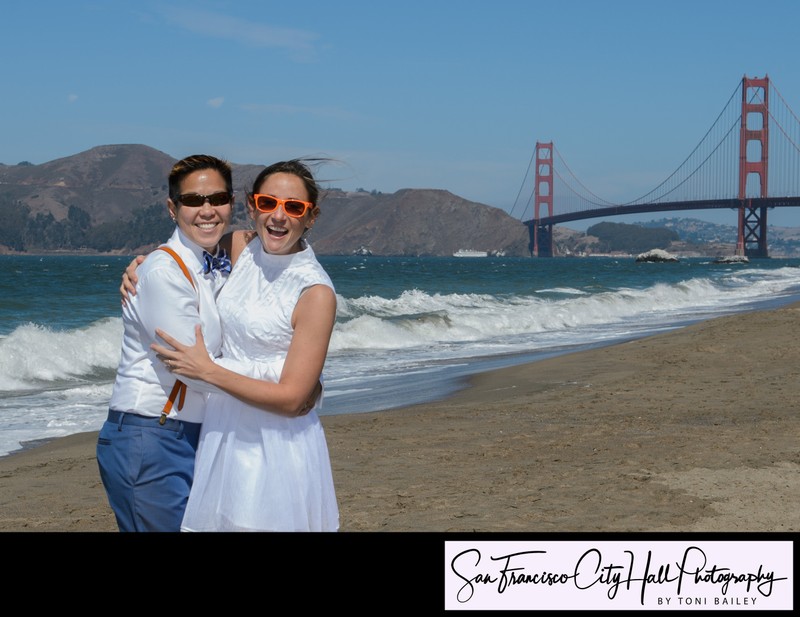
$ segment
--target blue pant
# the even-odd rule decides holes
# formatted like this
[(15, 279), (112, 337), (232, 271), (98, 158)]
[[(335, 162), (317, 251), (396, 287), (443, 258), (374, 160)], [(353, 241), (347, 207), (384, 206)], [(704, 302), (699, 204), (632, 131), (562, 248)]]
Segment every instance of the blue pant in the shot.
[(157, 419), (111, 410), (100, 432), (96, 451), (101, 478), (120, 531), (150, 531), (179, 532), (192, 481), (201, 424), (168, 419), (162, 426)]

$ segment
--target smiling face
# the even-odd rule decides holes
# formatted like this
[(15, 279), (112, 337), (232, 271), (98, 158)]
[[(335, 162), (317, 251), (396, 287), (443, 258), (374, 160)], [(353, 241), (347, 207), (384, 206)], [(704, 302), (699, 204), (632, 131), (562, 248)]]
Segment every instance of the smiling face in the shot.
[[(288, 254), (297, 252), (301, 249), (300, 240), (306, 229), (310, 229), (313, 225), (319, 210), (316, 206), (307, 210), (301, 218), (292, 217), (287, 215), (283, 206), (279, 206), (269, 213), (265, 213), (255, 209), (252, 200), (248, 200), (248, 207), (256, 229), (265, 251), (272, 254)], [(281, 200), (292, 199), (303, 201), (311, 201), (305, 184), (301, 178), (291, 173), (278, 172), (267, 176), (257, 189), (257, 193), (271, 195)]]
[[(175, 203), (172, 199), (168, 199), (168, 206), (171, 215), (183, 233), (192, 241), (209, 252), (214, 253), (221, 238), (227, 230), (231, 219), (233, 198), (228, 204), (213, 206), (206, 199), (201, 206), (187, 206), (179, 201)], [(224, 177), (215, 169), (200, 169), (189, 174), (180, 182), (180, 195), (190, 194), (209, 195), (222, 192), (229, 192)]]

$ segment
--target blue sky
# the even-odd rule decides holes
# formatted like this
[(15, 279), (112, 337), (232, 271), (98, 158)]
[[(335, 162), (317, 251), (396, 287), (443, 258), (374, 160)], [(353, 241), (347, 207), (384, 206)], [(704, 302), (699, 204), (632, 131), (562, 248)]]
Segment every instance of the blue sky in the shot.
[[(793, 0), (742, 1), (738, 0), (457, 0), (222, 1), (6, 0), (2, 5), (3, 35), (0, 39), (5, 89), (0, 102), (0, 163), (42, 163), (106, 144), (142, 143), (176, 158), (203, 151), (240, 163), (266, 164), (292, 156), (328, 156), (341, 163), (324, 171), (330, 187), (393, 192), (402, 188), (444, 188), (461, 197), (512, 211), (537, 141), (551, 141), (586, 187), (609, 201), (622, 202), (647, 192), (678, 167), (711, 126), (744, 75), (757, 78), (768, 74), (790, 107), (800, 113), (800, 2)], [(800, 227), (800, 211), (781, 209), (770, 214), (770, 224)], [(708, 211), (688, 215), (736, 225), (734, 213)]]

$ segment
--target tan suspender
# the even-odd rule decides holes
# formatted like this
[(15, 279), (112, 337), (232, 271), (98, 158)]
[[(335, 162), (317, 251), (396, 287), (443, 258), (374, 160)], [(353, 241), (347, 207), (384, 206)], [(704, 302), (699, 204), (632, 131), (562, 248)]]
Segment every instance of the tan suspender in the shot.
[[(167, 401), (163, 409), (159, 422), (162, 426), (165, 422), (170, 412), (176, 399), (178, 400), (176, 410), (180, 411), (183, 406), (187, 387), (184, 383), (177, 379), (170, 393)], [(172, 248), (165, 246), (161, 246), (157, 248), (169, 253), (176, 261), (186, 277), (195, 289), (193, 280), (185, 264), (178, 254)]]

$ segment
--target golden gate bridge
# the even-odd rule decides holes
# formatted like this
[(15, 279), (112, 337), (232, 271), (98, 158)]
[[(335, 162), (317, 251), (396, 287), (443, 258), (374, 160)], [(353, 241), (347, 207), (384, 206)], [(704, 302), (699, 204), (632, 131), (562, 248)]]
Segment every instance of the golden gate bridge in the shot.
[(532, 256), (550, 257), (554, 256), (553, 225), (571, 221), (628, 214), (686, 210), (730, 209), (736, 212), (738, 226), (736, 254), (749, 257), (768, 257), (767, 213), (771, 208), (800, 206), (800, 121), (766, 75), (762, 78), (745, 76), (737, 86), (725, 106), (700, 142), (677, 168), (657, 186), (640, 197), (624, 203), (612, 203), (599, 197), (586, 188), (567, 166), (552, 142), (538, 142), (525, 179), (535, 163), (534, 188), (532, 194), (534, 218), (522, 222), (529, 227), (529, 248)]

